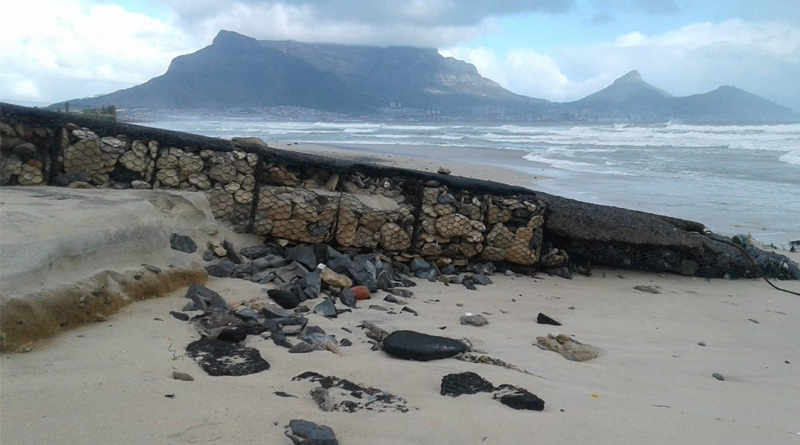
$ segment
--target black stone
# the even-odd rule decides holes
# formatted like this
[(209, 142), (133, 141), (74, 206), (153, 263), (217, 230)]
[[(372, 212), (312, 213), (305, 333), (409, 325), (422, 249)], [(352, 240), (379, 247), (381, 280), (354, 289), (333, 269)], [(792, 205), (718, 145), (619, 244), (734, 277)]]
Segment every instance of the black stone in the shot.
[(221, 309), (229, 309), (223, 298), (218, 293), (199, 284), (193, 283), (187, 290), (185, 297), (191, 300), (195, 307), (199, 310), (206, 311), (210, 308)]
[(204, 261), (209, 262), (217, 258), (216, 257), (216, 256), (212, 250), (207, 250), (203, 253), (203, 257), (202, 257)]
[(292, 261), (296, 261), (305, 266), (310, 270), (314, 270), (317, 266), (317, 261), (313, 246), (303, 245), (292, 248), (287, 248), (285, 254), (285, 259)]
[(472, 290), (476, 290), (475, 284), (474, 284), (472, 279), (468, 277), (469, 278), (465, 278), (462, 283), (467, 289)]
[(186, 345), (186, 355), (194, 359), (210, 376), (242, 376), (261, 372), (270, 368), (269, 363), (262, 358), (258, 350), (242, 346), (238, 344), (210, 338), (203, 338)]
[(444, 396), (448, 396), (457, 397), (464, 394), (475, 394), (479, 392), (492, 392), (495, 386), (477, 374), (472, 372), (464, 372), (445, 375), (442, 379), (440, 393)]
[(557, 268), (554, 268), (545, 270), (546, 273), (563, 278), (568, 279), (572, 279), (572, 275), (571, 272), (568, 267), (561, 267)]
[(182, 321), (188, 321), (191, 317), (187, 314), (181, 313), (183, 312), (170, 311), (169, 314), (171, 315), (175, 318)]
[(280, 289), (271, 289), (267, 292), (269, 297), (273, 299), (276, 303), (285, 309), (293, 309), (297, 307), (300, 303), (299, 298), (293, 293), (289, 291)]
[(222, 259), (211, 262), (205, 266), (205, 269), (210, 276), (217, 277), (230, 277), (236, 269), (236, 264), (231, 261), (227, 258)]
[(544, 410), (545, 402), (537, 396), (522, 388), (507, 384), (504, 384), (497, 387), (493, 398), (499, 401), (505, 405), (517, 410), (531, 410), (540, 411)]
[(559, 322), (550, 317), (543, 313), (539, 313), (537, 317), (537, 323), (540, 324), (559, 326), (563, 324)]
[(339, 443), (333, 431), (330, 427), (303, 420), (293, 419), (290, 422), (285, 434), (288, 437), (297, 445), (338, 445)]
[(472, 274), (471, 278), (474, 284), (485, 286), (493, 283), (491, 279), (482, 274)]
[(344, 288), (339, 294), (339, 298), (342, 304), (352, 308), (356, 307), (356, 298), (354, 292), (349, 288)]
[(352, 341), (346, 338), (343, 338), (340, 342), (339, 344), (344, 347), (347, 347), (352, 346)]
[(274, 394), (280, 397), (287, 398), (298, 398), (295, 396), (282, 391), (275, 391)]
[(467, 345), (458, 340), (438, 336), (434, 336), (407, 330), (400, 330), (392, 333), (383, 340), (383, 349), (389, 354), (395, 357), (403, 359), (419, 361), (428, 361), (437, 359), (448, 358), (467, 351)]
[(248, 328), (241, 326), (237, 326), (235, 327), (227, 328), (220, 332), (216, 339), (220, 340), (235, 343), (241, 342), (245, 340), (248, 334)]
[(283, 253), (281, 248), (274, 244), (269, 244), (265, 245), (249, 246), (240, 250), (240, 255), (251, 260), (263, 257), (271, 254), (273, 255), (282, 256)]
[(457, 272), (455, 266), (452, 264), (448, 264), (448, 265), (444, 267), (441, 271), (442, 276), (443, 275), (455, 275)]
[(314, 311), (317, 314), (330, 318), (337, 318), (338, 315), (334, 304), (333, 300), (326, 298), (324, 301), (315, 306)]
[(197, 250), (197, 246), (190, 236), (180, 235), (176, 233), (172, 233), (170, 237), (170, 245), (171, 249), (191, 254)]
[(237, 253), (233, 245), (229, 240), (225, 239), (222, 244), (222, 246), (226, 251), (226, 258), (232, 262), (236, 264), (243, 264), (244, 262), (243, 258)]

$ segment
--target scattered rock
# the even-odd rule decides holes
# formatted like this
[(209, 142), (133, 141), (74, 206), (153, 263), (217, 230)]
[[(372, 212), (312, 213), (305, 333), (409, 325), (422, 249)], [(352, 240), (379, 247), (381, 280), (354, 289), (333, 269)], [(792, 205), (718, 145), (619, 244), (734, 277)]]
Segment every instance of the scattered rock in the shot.
[(194, 359), (210, 376), (242, 376), (261, 372), (270, 368), (269, 363), (263, 359), (257, 349), (245, 347), (238, 344), (210, 338), (203, 338), (186, 345), (186, 355)]
[(191, 317), (187, 314), (186, 314), (179, 312), (174, 311), (170, 311), (169, 314), (171, 315), (175, 318), (181, 321), (188, 321)]
[(482, 274), (474, 274), (469, 278), (471, 278), (473, 283), (476, 284), (484, 286), (488, 285), (493, 284), (492, 280), (486, 276)]
[(152, 273), (159, 274), (163, 271), (159, 268), (159, 267), (147, 264), (142, 264), (143, 267), (148, 271)]
[(507, 384), (498, 386), (493, 398), (499, 401), (505, 405), (517, 410), (531, 410), (540, 411), (544, 410), (545, 402), (534, 394), (522, 388)]
[(227, 303), (225, 301), (218, 293), (197, 283), (193, 283), (187, 290), (185, 298), (190, 299), (197, 310), (206, 311), (210, 308), (221, 309), (228, 309)]
[(479, 314), (472, 314), (461, 316), (460, 321), (461, 325), (471, 325), (477, 327), (486, 325), (490, 322), (483, 315)]
[(227, 258), (222, 258), (205, 265), (205, 269), (210, 276), (217, 277), (230, 277), (236, 269), (236, 264), (231, 261)]
[(550, 317), (545, 314), (540, 312), (537, 317), (537, 323), (540, 324), (551, 325), (556, 326), (560, 326), (563, 324), (559, 322)]
[(327, 284), (334, 287), (343, 288), (349, 288), (353, 286), (352, 280), (344, 274), (340, 274), (327, 267), (320, 272), (321, 280)]
[(413, 309), (406, 306), (405, 305), (402, 309), (403, 312), (407, 312), (411, 313), (415, 316), (417, 316), (419, 315), (417, 311)]
[(282, 391), (275, 391), (274, 394), (280, 397), (287, 398), (298, 398), (295, 396)]
[(326, 298), (325, 300), (314, 307), (314, 312), (325, 317), (332, 318), (337, 318), (337, 312), (333, 300)]
[(341, 303), (348, 307), (352, 308), (356, 307), (356, 296), (354, 292), (349, 288), (344, 288), (339, 294), (339, 298)]
[(310, 270), (316, 269), (318, 263), (314, 251), (313, 246), (309, 245), (302, 245), (292, 248), (287, 248), (285, 254), (285, 259), (292, 261), (296, 261), (305, 266)]
[(330, 427), (303, 420), (293, 419), (286, 428), (285, 435), (291, 439), (294, 444), (299, 445), (338, 445), (339, 443), (333, 431)]
[(444, 167), (439, 167), (439, 170), (438, 168), (437, 173), (445, 175), (449, 175), (451, 174), (451, 170)]
[(659, 286), (639, 285), (633, 287), (633, 289), (642, 292), (654, 294), (660, 294), (661, 292)]
[(291, 347), (288, 352), (291, 353), (306, 353), (313, 352), (314, 350), (313, 346), (308, 343), (301, 341)]
[(171, 249), (191, 254), (197, 250), (197, 246), (190, 236), (180, 235), (176, 233), (172, 233), (170, 237), (170, 245)]
[(448, 396), (457, 397), (464, 394), (475, 394), (479, 392), (493, 392), (494, 386), (489, 382), (473, 372), (462, 372), (464, 373), (450, 374), (446, 375), (442, 378), (440, 394), (444, 396)]
[(556, 276), (567, 279), (572, 279), (572, 275), (570, 269), (567, 267), (556, 267), (558, 268), (553, 268), (545, 270), (544, 272), (554, 276)]
[(383, 341), (383, 348), (385, 352), (395, 357), (403, 359), (419, 361), (427, 361), (452, 357), (456, 355), (467, 351), (468, 347), (461, 341), (445, 337), (435, 336), (407, 330), (399, 330), (388, 335)]
[(718, 380), (720, 381), (724, 381), (725, 379), (726, 378), (722, 375), (718, 373), (713, 373), (712, 376), (713, 377)]
[(194, 381), (194, 379), (190, 374), (178, 371), (173, 371), (173, 379), (177, 380), (186, 381)]
[(537, 337), (537, 341), (534, 345), (544, 350), (549, 350), (557, 352), (569, 360), (582, 362), (596, 358), (599, 354), (599, 349), (590, 345), (583, 344), (562, 334), (557, 336), (550, 334), (546, 337)]
[(702, 347), (706, 346), (706, 343), (702, 341), (701, 340), (698, 344), (700, 346), (704, 346)]
[(370, 298), (370, 293), (369, 289), (365, 286), (356, 286), (351, 288), (351, 291), (354, 293), (356, 300), (365, 300)]
[(285, 309), (293, 309), (297, 307), (300, 303), (299, 298), (293, 293), (289, 291), (281, 289), (271, 289), (267, 291), (268, 296), (274, 300), (280, 306)]

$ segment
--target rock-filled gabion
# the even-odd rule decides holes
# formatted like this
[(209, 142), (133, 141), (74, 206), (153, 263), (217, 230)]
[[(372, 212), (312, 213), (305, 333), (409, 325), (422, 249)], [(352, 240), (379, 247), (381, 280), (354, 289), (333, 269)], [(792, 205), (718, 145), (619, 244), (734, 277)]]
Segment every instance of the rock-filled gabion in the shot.
[(347, 248), (368, 249), (379, 248), (387, 252), (406, 252), (411, 246), (415, 220), (415, 209), (404, 190), (405, 184), (395, 178), (383, 177), (368, 177), (357, 172), (348, 175), (341, 183), (342, 195), (335, 238), (339, 246)]
[[(55, 184), (102, 187), (174, 189), (207, 193), (213, 216), (241, 232), (247, 231), (288, 242), (313, 243), (333, 242), (341, 248), (353, 250), (378, 249), (404, 261), (419, 255), (431, 260), (440, 258), (465, 262), (475, 258), (496, 262), (506, 262), (528, 266), (538, 264), (552, 268), (566, 264), (568, 257), (562, 249), (542, 250), (544, 204), (530, 196), (493, 196), (449, 188), (434, 181), (408, 184), (403, 177), (371, 176), (358, 172), (331, 172), (317, 167), (299, 168), (263, 161), (259, 167), (259, 155), (238, 149), (230, 151), (204, 150), (194, 147), (165, 146), (154, 140), (131, 139), (123, 135), (100, 136), (89, 129), (70, 124), (58, 129), (33, 128), (13, 122), (0, 124), (2, 147), (0, 153), (0, 185), (41, 185), (51, 173)], [(260, 184), (256, 189), (256, 167)]]
[(45, 147), (48, 140), (52, 140), (53, 131), (44, 128), (27, 126), (19, 123), (10, 124), (3, 121), (0, 125), (0, 185), (16, 185), (27, 186), (46, 185), (46, 173), (49, 169), (50, 158)]
[(461, 192), (453, 193), (448, 187), (442, 186), (425, 187), (422, 191), (422, 195), (419, 230), (415, 239), (415, 249), (422, 255), (428, 257), (442, 257), (458, 259), (468, 259), (477, 256), (483, 249), (484, 236), (486, 229), (483, 219), (483, 215), (485, 206), (483, 198), (467, 192)]
[(488, 204), (486, 219), (489, 230), (486, 236), (485, 247), (482, 253), (482, 258), (491, 261), (506, 261), (517, 264), (526, 265), (532, 265), (537, 263), (541, 252), (544, 218), (544, 204), (531, 197), (508, 197), (486, 196), (486, 200)]
[(253, 201), (255, 197), (255, 168), (258, 163), (258, 155), (237, 150), (230, 152), (224, 152), (204, 150), (197, 156), (180, 156), (175, 162), (171, 157), (168, 166), (172, 172), (177, 171), (179, 178), (183, 178), (180, 183), (180, 188), (186, 190), (205, 190), (208, 195), (213, 215), (217, 218), (229, 223), (235, 230), (243, 232), (249, 228)]
[(254, 233), (297, 242), (312, 243), (329, 242), (333, 237), (333, 229), (339, 205), (339, 194), (320, 194), (306, 189), (290, 187), (276, 187), (262, 186), (256, 208), (253, 229)]

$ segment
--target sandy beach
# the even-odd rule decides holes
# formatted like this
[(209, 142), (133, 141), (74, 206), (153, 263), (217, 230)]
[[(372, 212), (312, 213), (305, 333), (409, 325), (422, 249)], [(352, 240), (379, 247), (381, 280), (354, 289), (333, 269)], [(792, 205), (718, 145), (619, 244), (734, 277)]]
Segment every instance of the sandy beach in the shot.
[[(158, 298), (137, 302), (102, 320), (62, 332), (23, 354), (3, 354), (0, 360), (0, 441), (4, 444), (168, 444), (172, 443), (289, 444), (283, 429), (292, 419), (303, 419), (332, 427), (340, 444), (657, 444), (800, 444), (797, 395), (800, 391), (800, 347), (794, 341), (800, 325), (800, 298), (773, 289), (761, 280), (715, 280), (597, 268), (589, 276), (577, 275), (571, 280), (551, 276), (521, 277), (493, 274), (493, 284), (471, 291), (462, 286), (417, 280), (406, 305), (419, 313), (369, 309), (372, 304), (399, 309), (378, 292), (352, 312), (331, 319), (308, 313), (309, 322), (337, 338), (353, 342), (338, 355), (324, 350), (295, 355), (258, 336), (249, 336), (244, 345), (256, 348), (271, 366), (267, 371), (243, 377), (211, 377), (183, 353), (186, 345), (200, 337), (192, 326), (169, 315), (186, 305), (185, 287)], [(426, 362), (404, 361), (372, 349), (364, 331), (357, 326), (366, 320), (389, 331), (404, 329), (468, 340), (474, 347), (529, 372), (449, 359)], [(422, 148), (415, 156), (399, 157), (388, 147), (364, 147), (363, 153), (323, 146), (270, 144), (307, 152), (361, 158), (402, 167), (434, 171), (443, 166), (460, 175), (532, 187), (530, 175), (487, 163), (462, 164), (448, 152)], [(404, 398), (408, 412), (323, 412), (310, 396), (311, 382), (291, 380), (306, 370), (345, 379)], [(443, 375), (472, 370), (495, 385), (509, 383), (526, 389), (546, 401), (545, 411), (516, 411), (493, 400), (490, 394), (463, 395), (457, 398), (439, 395)], [(262, 242), (256, 236), (237, 236), (211, 226), (195, 212), (163, 205), (155, 212), (170, 213), (163, 221), (153, 215), (153, 236), (169, 245), (164, 235), (173, 226), (187, 231), (201, 220), (204, 225), (192, 233), (198, 245), (230, 236), (238, 248)], [(124, 257), (124, 241), (109, 251), (103, 268), (129, 273), (146, 263), (161, 267), (202, 263), (202, 252), (155, 257), (158, 243)], [(560, 333), (600, 349), (599, 358), (577, 363), (535, 347), (536, 337)], [(252, 299), (268, 300), (264, 286), (244, 280), (210, 278), (206, 284), (233, 306)], [(59, 279), (84, 278), (103, 258), (85, 261), (79, 256), (65, 256), (59, 268)], [(465, 313), (484, 314), (490, 324), (478, 327), (458, 323)], [(561, 322), (562, 326), (539, 325), (536, 320), (540, 311)], [(173, 370), (189, 373), (195, 381), (173, 380)], [(798, 282), (778, 282), (779, 286), (800, 292)], [(25, 270), (15, 270), (15, 283), (25, 280)], [(125, 211), (143, 213), (142, 207), (132, 206)], [(202, 202), (193, 202), (194, 209), (205, 210)], [(305, 301), (312, 309), (321, 299)], [(6, 194), (2, 215), (9, 211)], [(646, 285), (653, 293), (634, 289)]]

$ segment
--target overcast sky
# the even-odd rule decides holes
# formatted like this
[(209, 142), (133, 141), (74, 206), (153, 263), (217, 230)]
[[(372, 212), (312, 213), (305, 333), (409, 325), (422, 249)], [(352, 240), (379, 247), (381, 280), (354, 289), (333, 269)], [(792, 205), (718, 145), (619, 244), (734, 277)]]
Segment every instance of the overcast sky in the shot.
[(36, 105), (107, 93), (139, 84), (164, 73), (173, 57), (206, 47), (221, 28), (262, 39), (291, 39), (303, 41), (437, 47), (441, 54), (472, 62), (482, 74), (516, 93), (557, 101), (575, 100), (604, 87), (630, 70), (638, 70), (647, 81), (675, 95), (701, 94), (722, 85), (733, 85), (800, 111), (800, 0), (316, 0), (25, 0), (5, 3), (0, 42), (0, 100)]

